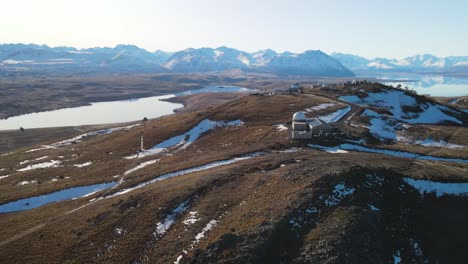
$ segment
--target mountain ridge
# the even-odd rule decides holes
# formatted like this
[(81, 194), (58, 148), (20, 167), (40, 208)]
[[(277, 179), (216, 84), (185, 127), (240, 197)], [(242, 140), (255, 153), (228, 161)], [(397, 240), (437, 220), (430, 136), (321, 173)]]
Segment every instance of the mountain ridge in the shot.
[(156, 73), (163, 72), (186, 73), (220, 72), (230, 70), (241, 70), (249, 72), (257, 72), (294, 75), (347, 77), (354, 76), (354, 73), (345, 67), (337, 60), (320, 51), (308, 51), (301, 53), (294, 53), (288, 52), (278, 53), (270, 49), (250, 53), (240, 50), (224, 46), (216, 48), (191, 48), (175, 52), (169, 52), (158, 50), (151, 52), (133, 45), (125, 45), (119, 44), (112, 48), (108, 47), (100, 47), (81, 49), (70, 47), (50, 47), (46, 45), (26, 44), (0, 44), (0, 71), (9, 72), (74, 73)]
[(399, 59), (391, 58), (385, 58), (379, 57), (371, 59), (352, 54), (336, 53), (330, 53), (330, 56), (340, 61), (344, 66), (357, 73), (373, 73), (377, 72), (398, 73), (453, 73), (468, 72), (468, 56), (458, 56), (438, 57), (431, 54), (420, 54)]

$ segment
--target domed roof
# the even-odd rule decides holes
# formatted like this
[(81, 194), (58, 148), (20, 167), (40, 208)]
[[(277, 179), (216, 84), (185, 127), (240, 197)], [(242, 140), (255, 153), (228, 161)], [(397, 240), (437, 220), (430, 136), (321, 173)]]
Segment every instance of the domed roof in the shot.
[(306, 120), (305, 113), (301, 111), (302, 112), (296, 112), (293, 116), (293, 121), (304, 121)]

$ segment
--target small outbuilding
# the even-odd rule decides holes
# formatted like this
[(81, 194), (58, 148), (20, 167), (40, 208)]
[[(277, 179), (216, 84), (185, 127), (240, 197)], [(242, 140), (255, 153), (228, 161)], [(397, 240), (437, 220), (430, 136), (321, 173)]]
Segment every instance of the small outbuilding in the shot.
[(298, 82), (294, 82), (296, 83), (291, 84), (289, 90), (290, 93), (297, 92), (303, 93), (301, 92), (303, 92), (302, 88)]

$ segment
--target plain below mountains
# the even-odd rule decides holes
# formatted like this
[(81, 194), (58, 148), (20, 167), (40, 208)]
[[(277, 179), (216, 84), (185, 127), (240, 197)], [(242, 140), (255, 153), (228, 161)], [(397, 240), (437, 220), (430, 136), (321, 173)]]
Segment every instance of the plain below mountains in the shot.
[(272, 50), (266, 50), (250, 53), (227, 47), (191, 49), (175, 52), (167, 52), (159, 50), (151, 52), (133, 45), (118, 45), (113, 48), (101, 48), (79, 49), (68, 47), (51, 47), (32, 44), (5, 44), (0, 46), (0, 75), (5, 75), (22, 73), (75, 74), (122, 73), (157, 73), (161, 72), (188, 73), (219, 72), (233, 70), (241, 70), (245, 72), (254, 72), (293, 75), (336, 77), (343, 77), (354, 76), (354, 73), (342, 65), (339, 61), (320, 51), (307, 51), (299, 54), (290, 52), (278, 53)]

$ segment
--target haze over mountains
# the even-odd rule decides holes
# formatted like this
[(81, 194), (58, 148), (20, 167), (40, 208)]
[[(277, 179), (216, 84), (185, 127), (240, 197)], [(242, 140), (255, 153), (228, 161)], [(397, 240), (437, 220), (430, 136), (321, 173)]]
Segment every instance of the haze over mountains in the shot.
[(381, 73), (459, 73), (468, 71), (468, 56), (439, 58), (432, 55), (419, 55), (402, 59), (390, 59), (382, 58), (368, 59), (354, 55), (338, 53), (334, 53), (330, 56), (318, 50), (311, 50), (300, 53), (285, 52), (279, 53), (269, 49), (251, 53), (227, 47), (211, 48), (188, 49), (176, 52), (167, 52), (160, 50), (151, 52), (133, 45), (118, 45), (113, 48), (100, 48), (78, 49), (70, 47), (51, 47), (32, 44), (2, 44), (0, 48), (0, 74), (4, 75), (22, 73), (75, 74), (122, 73), (157, 73), (161, 72), (190, 73), (217, 72), (231, 70), (241, 70), (245, 72), (255, 72), (279, 74), (333, 77), (350, 77), (356, 74)]

